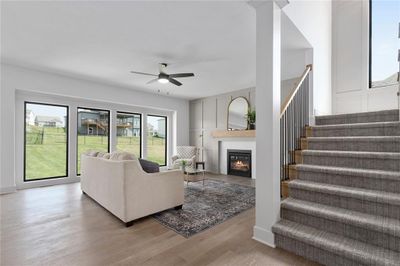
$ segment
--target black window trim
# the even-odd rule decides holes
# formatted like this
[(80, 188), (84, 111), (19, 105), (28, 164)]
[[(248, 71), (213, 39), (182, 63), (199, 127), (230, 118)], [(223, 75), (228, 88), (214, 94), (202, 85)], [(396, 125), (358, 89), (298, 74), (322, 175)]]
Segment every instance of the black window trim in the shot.
[(79, 138), (78, 129), (79, 118), (78, 120), (79, 109), (93, 110), (96, 111), (104, 111), (108, 113), (108, 125), (108, 147), (107, 151), (109, 154), (110, 150), (110, 143), (111, 135), (110, 137), (111, 119), (111, 115), (110, 117), (111, 112), (110, 110), (104, 109), (94, 108), (88, 107), (84, 107), (78, 106), (76, 110), (77, 117), (76, 121), (77, 125), (76, 132), (76, 176), (80, 176), (82, 174), (78, 173), (78, 160), (80, 155), (78, 154), (79, 152), (78, 148), (79, 144), (78, 142)]
[[(156, 117), (165, 118), (165, 125), (166, 123), (165, 132), (165, 145), (164, 160), (164, 164), (159, 166), (162, 166), (160, 167), (167, 166), (168, 156), (167, 157), (168, 145), (168, 117), (165, 115), (159, 115), (151, 114), (147, 114), (147, 116)], [(147, 133), (148, 135), (148, 130)], [(147, 147), (146, 148), (147, 150)]]
[[(70, 115), (69, 110), (69, 106), (67, 105), (38, 102), (30, 101), (24, 101), (24, 150), (23, 155), (24, 153), (23, 164), (23, 181), (26, 182), (31, 182), (43, 180), (56, 179), (61, 178), (65, 178), (69, 177), (69, 123), (69, 119)], [(38, 178), (27, 180), (26, 177), (26, 123), (26, 116), (27, 104), (31, 104), (42, 105), (57, 107), (62, 107), (66, 108), (66, 113), (67, 115), (65, 123), (66, 131), (66, 174), (63, 176), (57, 176)]]
[[(142, 152), (143, 144), (142, 146), (143, 141), (142, 136), (143, 136), (142, 132), (143, 132), (142, 118), (142, 114), (140, 113), (131, 112), (121, 111), (116, 111), (116, 116), (117, 118), (118, 114), (123, 114), (134, 115), (138, 115), (140, 120), (140, 158), (142, 158)], [(117, 135), (116, 143), (118, 146), (118, 137)]]

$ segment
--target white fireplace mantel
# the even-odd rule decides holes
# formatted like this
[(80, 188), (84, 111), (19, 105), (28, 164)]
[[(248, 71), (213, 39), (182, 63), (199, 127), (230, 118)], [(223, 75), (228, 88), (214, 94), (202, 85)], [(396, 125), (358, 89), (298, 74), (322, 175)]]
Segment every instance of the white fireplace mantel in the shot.
[(256, 145), (255, 138), (231, 138), (227, 139), (222, 139), (218, 141), (218, 147), (219, 169), (220, 174), (227, 174), (227, 149), (244, 150), (251, 150), (252, 162), (252, 178), (255, 179), (256, 177)]

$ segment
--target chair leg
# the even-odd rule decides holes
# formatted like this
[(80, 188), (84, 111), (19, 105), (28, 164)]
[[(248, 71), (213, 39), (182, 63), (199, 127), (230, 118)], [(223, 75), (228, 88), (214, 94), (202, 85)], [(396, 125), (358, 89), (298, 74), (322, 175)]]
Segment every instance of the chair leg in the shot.
[(173, 208), (176, 210), (178, 210), (182, 209), (183, 205), (180, 205)]
[(134, 221), (128, 221), (130, 222), (126, 222), (125, 225), (127, 227), (129, 227), (133, 225), (134, 223)]

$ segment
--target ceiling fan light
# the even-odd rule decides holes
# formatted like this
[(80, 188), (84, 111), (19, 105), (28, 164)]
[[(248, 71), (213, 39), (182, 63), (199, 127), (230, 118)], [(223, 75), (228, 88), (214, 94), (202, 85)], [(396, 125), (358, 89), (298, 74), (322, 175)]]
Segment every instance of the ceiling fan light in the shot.
[(169, 83), (169, 80), (165, 78), (160, 78), (159, 77), (158, 82), (164, 84)]

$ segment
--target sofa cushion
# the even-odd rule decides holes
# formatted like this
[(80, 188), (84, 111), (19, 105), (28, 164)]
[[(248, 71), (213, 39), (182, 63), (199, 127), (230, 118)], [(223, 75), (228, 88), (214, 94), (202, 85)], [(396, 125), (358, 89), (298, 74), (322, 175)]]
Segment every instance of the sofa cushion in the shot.
[(127, 152), (112, 152), (110, 156), (110, 160), (135, 160), (136, 158), (134, 154)]
[(159, 168), (159, 164), (155, 162), (150, 161), (142, 159), (139, 159), (139, 161), (143, 170), (147, 173), (155, 173), (160, 171)]

